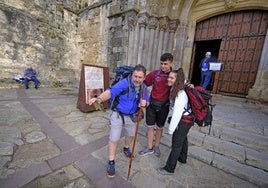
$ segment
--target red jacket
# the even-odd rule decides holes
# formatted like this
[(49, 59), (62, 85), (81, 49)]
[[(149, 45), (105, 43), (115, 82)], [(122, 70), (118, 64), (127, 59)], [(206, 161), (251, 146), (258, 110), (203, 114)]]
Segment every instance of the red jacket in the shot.
[(154, 70), (147, 75), (144, 81), (144, 83), (148, 86), (153, 86), (152, 89), (151, 94), (151, 98), (161, 102), (165, 102), (165, 101), (169, 100), (170, 93), (170, 89), (171, 87), (167, 85), (167, 80), (169, 73), (164, 73), (163, 71), (159, 70)]

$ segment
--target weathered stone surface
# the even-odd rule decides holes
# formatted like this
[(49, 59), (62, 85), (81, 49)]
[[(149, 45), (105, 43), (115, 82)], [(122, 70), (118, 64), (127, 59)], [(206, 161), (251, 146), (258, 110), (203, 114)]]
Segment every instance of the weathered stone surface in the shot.
[(46, 136), (43, 132), (39, 131), (35, 131), (33, 132), (32, 132), (26, 135), (25, 138), (27, 143), (35, 143), (43, 140), (47, 137)]
[(82, 173), (72, 165), (70, 165), (68, 166), (63, 168), (64, 171), (67, 175), (70, 180), (73, 180), (83, 176), (83, 173)]
[(13, 154), (13, 150), (14, 144), (5, 142), (0, 142), (0, 156), (12, 155)]
[(21, 139), (21, 133), (19, 129), (15, 127), (4, 126), (0, 126), (0, 141), (3, 142), (12, 143), (18, 145), (22, 145), (23, 143), (23, 141)]
[(10, 167), (20, 166), (21, 167), (26, 167), (32, 163), (39, 163), (44, 160), (51, 159), (51, 158), (56, 156), (59, 155), (60, 151), (55, 145), (48, 141), (43, 141), (33, 144), (27, 144), (19, 147), (15, 154), (14, 153), (12, 164), (11, 162)]
[(11, 161), (11, 157), (9, 156), (1, 156), (0, 159), (0, 169), (9, 161)]

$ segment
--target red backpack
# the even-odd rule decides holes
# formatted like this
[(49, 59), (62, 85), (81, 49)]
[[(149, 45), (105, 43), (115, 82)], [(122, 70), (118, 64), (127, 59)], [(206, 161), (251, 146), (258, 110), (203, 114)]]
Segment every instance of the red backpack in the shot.
[(205, 90), (205, 89), (200, 86), (195, 86), (194, 88), (187, 86), (185, 88), (188, 98), (189, 109), (184, 109), (188, 112), (190, 107), (191, 109), (191, 113), (194, 117), (194, 121), (198, 126), (203, 127), (210, 125), (211, 127), (213, 117), (212, 116), (212, 110), (215, 105), (210, 104), (210, 103), (212, 96), (212, 95)]

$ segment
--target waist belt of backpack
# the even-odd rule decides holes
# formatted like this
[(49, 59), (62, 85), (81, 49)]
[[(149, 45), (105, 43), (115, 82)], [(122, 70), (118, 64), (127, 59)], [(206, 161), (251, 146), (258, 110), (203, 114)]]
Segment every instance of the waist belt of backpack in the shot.
[(123, 122), (124, 125), (125, 123), (124, 116), (129, 116), (133, 114), (125, 114), (116, 109), (112, 110), (116, 112), (117, 112), (121, 118)]

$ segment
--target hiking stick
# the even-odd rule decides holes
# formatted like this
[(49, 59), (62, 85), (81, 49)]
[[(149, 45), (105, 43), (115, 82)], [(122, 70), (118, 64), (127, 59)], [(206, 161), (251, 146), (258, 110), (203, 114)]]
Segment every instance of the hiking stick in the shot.
[[(213, 109), (216, 104), (212, 104), (214, 105), (211, 104), (211, 114), (212, 114)], [(211, 130), (212, 122), (211, 123), (209, 129), (208, 135), (210, 135)]]
[[(132, 152), (130, 158), (129, 166), (128, 171), (128, 175), (127, 179), (129, 179), (131, 168), (133, 156), (135, 148), (137, 136), (140, 122), (142, 113), (142, 109), (143, 110), (141, 106), (138, 112), (138, 115), (137, 120), (135, 133), (134, 138), (132, 149)], [(145, 90), (145, 89), (144, 87), (142, 94), (142, 99), (144, 98)]]

